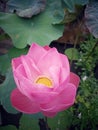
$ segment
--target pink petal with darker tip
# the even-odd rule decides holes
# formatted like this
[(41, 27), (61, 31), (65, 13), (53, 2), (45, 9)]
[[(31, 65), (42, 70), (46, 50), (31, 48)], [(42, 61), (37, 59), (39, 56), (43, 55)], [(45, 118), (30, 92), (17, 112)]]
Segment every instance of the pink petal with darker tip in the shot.
[(57, 112), (59, 112), (67, 109), (74, 104), (75, 99), (76, 95), (76, 88), (73, 84), (69, 83), (71, 84), (67, 84), (69, 85), (65, 88), (66, 89), (61, 92), (63, 93), (60, 93), (58, 100), (58, 102), (55, 108), (53, 108), (55, 109), (51, 111), (54, 112), (56, 111)]
[(52, 100), (57, 99), (55, 98), (59, 95), (57, 93), (53, 92), (40, 92), (36, 93), (38, 92), (33, 92), (32, 95), (32, 97), (35, 101), (40, 103), (40, 107), (42, 103), (43, 104), (47, 104), (48, 102), (52, 102)]
[(46, 50), (47, 50), (47, 51), (51, 49), (47, 44), (46, 46), (42, 47)]
[(79, 76), (72, 72), (70, 74), (70, 83), (74, 84), (76, 87), (77, 88), (78, 88), (80, 80)]
[(14, 89), (11, 94), (11, 101), (13, 106), (18, 110), (24, 113), (32, 114), (33, 113), (38, 113), (40, 111), (39, 106), (36, 102), (31, 101), (31, 100), (21, 93), (20, 92), (18, 89)]
[(76, 94), (76, 87), (72, 84), (71, 83), (66, 86), (68, 87), (64, 87), (66, 88), (57, 96), (55, 97), (57, 98), (51, 99), (53, 100), (44, 104), (42, 104), (40, 105), (41, 109), (41, 110), (51, 112), (58, 112), (68, 108), (70, 106), (74, 103)]

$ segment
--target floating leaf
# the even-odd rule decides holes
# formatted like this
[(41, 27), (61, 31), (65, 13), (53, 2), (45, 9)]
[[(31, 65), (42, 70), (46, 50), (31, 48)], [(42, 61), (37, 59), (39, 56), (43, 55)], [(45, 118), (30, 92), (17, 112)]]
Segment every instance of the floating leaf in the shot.
[(63, 8), (67, 8), (69, 12), (75, 12), (75, 5), (85, 5), (90, 1), (88, 0), (62, 0)]
[(79, 57), (79, 53), (77, 49), (75, 48), (70, 48), (65, 50), (65, 54), (67, 55), (70, 60), (78, 60)]
[(51, 23), (55, 25), (56, 24), (62, 24), (62, 20), (64, 19), (64, 14), (65, 16), (64, 9), (62, 7), (61, 0), (57, 0), (59, 1), (54, 1), (51, 5), (51, 14), (53, 14), (54, 19), (55, 20)]
[(35, 119), (44, 118), (44, 116), (40, 111), (39, 113), (27, 115), (29, 117)]
[(7, 3), (6, 9), (7, 7), (6, 11), (14, 13), (12, 12), (14, 12), (19, 16), (21, 17), (30, 18), (34, 15), (38, 14), (43, 11), (46, 5), (46, 0), (20, 0), (22, 1), (18, 0), (9, 0)]
[(29, 43), (29, 45), (33, 43), (31, 42), (35, 42), (41, 45), (51, 44), (50, 43), (50, 42), (57, 39), (62, 35), (64, 25), (54, 25), (52, 24), (55, 19), (52, 14), (51, 11), (51, 4), (52, 4), (51, 0), (49, 0), (47, 4), (47, 7), (45, 11), (38, 15), (33, 17), (34, 18), (28, 19), (24, 19), (19, 17), (14, 14), (2, 13), (0, 13), (0, 26), (5, 30), (3, 31), (7, 32), (12, 39), (13, 43), (14, 43), (15, 47), (20, 48), (25, 48)]
[(7, 71), (10, 66), (10, 61), (8, 55), (9, 54), (5, 54), (5, 55), (0, 56), (0, 74), (5, 75)]
[(48, 124), (51, 129), (52, 130), (67, 130), (68, 128), (69, 127), (70, 127), (72, 119), (71, 116), (72, 118), (71, 112), (67, 110), (59, 113), (58, 114), (58, 115), (53, 118), (48, 118)]
[(83, 6), (87, 4), (89, 1), (90, 0), (69, 0), (71, 1), (67, 0), (63, 0), (59, 1), (58, 2), (56, 1), (52, 4), (54, 8), (54, 11), (52, 12), (54, 17), (55, 17), (55, 22), (54, 20), (53, 24), (62, 24), (71, 22), (75, 20), (75, 18), (76, 20), (78, 16), (82, 13), (84, 9)]
[(19, 130), (39, 130), (38, 121), (38, 120), (31, 118), (26, 115), (22, 115), (21, 119), (20, 120), (20, 125)]
[(27, 47), (23, 49), (19, 49), (14, 47), (10, 49), (8, 53), (9, 58), (11, 61), (12, 58), (19, 57), (21, 55), (25, 55), (28, 51), (28, 47)]
[(16, 127), (12, 125), (7, 125), (9, 126), (4, 126), (0, 127), (0, 130), (17, 130), (17, 128)]
[(11, 69), (10, 68), (7, 74), (6, 73), (6, 78), (4, 82), (1, 84), (0, 85), (0, 96), (1, 106), (2, 104), (4, 108), (7, 112), (11, 113), (15, 113), (14, 114), (18, 112), (19, 111), (17, 111), (13, 108), (11, 104), (10, 97), (11, 92), (15, 87), (17, 85), (15, 85), (12, 73)]
[(28, 50), (28, 48), (20, 49), (18, 49), (14, 47), (10, 49), (7, 54), (3, 55), (0, 56), (0, 74), (5, 75), (8, 70), (11, 66), (11, 59), (19, 56), (22, 55), (26, 54)]
[(62, 1), (62, 5), (65, 15), (64, 13), (64, 17), (61, 23), (68, 23), (72, 22), (76, 20), (81, 16), (82, 16), (82, 15), (84, 11), (84, 5), (88, 3), (88, 0), (84, 1), (86, 0), (78, 0), (80, 1), (76, 0), (69, 0), (71, 1), (67, 0), (60, 0)]
[(86, 21), (85, 20), (88, 30), (89, 28), (90, 33), (92, 33), (95, 38), (98, 38), (98, 2), (92, 2), (86, 7), (85, 12), (85, 19)]
[(11, 48), (7, 54), (2, 56), (0, 56), (0, 73), (5, 75), (6, 79), (5, 80), (1, 85), (0, 83), (0, 99), (1, 103), (6, 110), (7, 112), (11, 113), (15, 113), (19, 112), (15, 110), (12, 106), (10, 100), (10, 96), (11, 92), (15, 87), (16, 86), (14, 81), (12, 72), (10, 66), (11, 68), (11, 64), (10, 63), (12, 58), (14, 58), (27, 53), (28, 49), (29, 48), (19, 49), (18, 49), (14, 47), (12, 48)]
[[(83, 14), (84, 9), (84, 5), (85, 5), (90, 1), (88, 0), (69, 0), (71, 1), (67, 0), (61, 0), (61, 4), (62, 2), (60, 11), (58, 11), (59, 13), (58, 17), (59, 15), (58, 19), (60, 16), (60, 20), (59, 23), (55, 23), (58, 24), (64, 24), (65, 23), (66, 24), (71, 22), (75, 20), (79, 17), (83, 15), (80, 14)], [(60, 4), (59, 5), (60, 7)], [(62, 12), (62, 15), (61, 14)], [(61, 18), (62, 17), (62, 20)]]

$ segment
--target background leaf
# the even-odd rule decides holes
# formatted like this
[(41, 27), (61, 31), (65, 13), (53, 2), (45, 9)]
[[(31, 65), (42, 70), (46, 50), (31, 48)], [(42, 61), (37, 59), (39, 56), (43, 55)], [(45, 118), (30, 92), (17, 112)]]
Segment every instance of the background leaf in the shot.
[(0, 56), (0, 74), (5, 75), (6, 78), (5, 79), (3, 83), (1, 84), (0, 85), (0, 97), (1, 105), (3, 105), (3, 106), (6, 110), (7, 112), (11, 113), (15, 113), (19, 112), (15, 110), (12, 106), (10, 100), (10, 96), (11, 92), (16, 86), (16, 85), (14, 81), (12, 72), (11, 67), (11, 62), (12, 58), (19, 57), (21, 55), (23, 55), (27, 53), (28, 49), (28, 47), (23, 49), (18, 49), (14, 47), (12, 47), (8, 52), (7, 54)]
[(85, 5), (90, 1), (88, 0), (61, 0), (61, 3), (59, 5), (60, 9), (59, 7), (57, 12), (56, 10), (57, 15), (56, 16), (56, 20), (57, 18), (56, 22), (53, 23), (55, 24), (64, 24), (69, 23), (75, 20), (82, 15), (80, 14), (83, 14), (84, 10), (84, 5)]
[(18, 16), (22, 17), (31, 18), (32, 16), (37, 14), (43, 11), (46, 5), (46, 0), (20, 0), (22, 1), (18, 0), (9, 0), (7, 3), (6, 9), (7, 7), (6, 11), (14, 13), (15, 12)]
[(34, 18), (28, 19), (24, 19), (19, 17), (14, 14), (2, 13), (0, 13), (0, 25), (4, 30), (4, 31), (8, 33), (10, 37), (11, 37), (15, 47), (20, 48), (25, 48), (29, 43), (29, 45), (33, 43), (31, 42), (35, 42), (41, 45), (51, 44), (50, 43), (50, 42), (57, 39), (62, 35), (63, 31), (63, 25), (54, 25), (52, 24), (55, 19), (52, 14), (51, 11), (51, 4), (52, 4), (51, 0), (49, 0), (47, 4), (47, 7), (45, 11), (37, 16), (32, 17)]
[(14, 47), (12, 47), (8, 52), (7, 54), (3, 55), (0, 56), (0, 73), (1, 75), (5, 75), (8, 70), (11, 66), (11, 62), (12, 58), (19, 57), (21, 55), (23, 55), (27, 53), (28, 49), (28, 47), (23, 49), (19, 49)]
[(0, 85), (0, 96), (1, 106), (2, 104), (4, 108), (7, 112), (12, 113), (14, 114), (18, 112), (18, 111), (13, 108), (11, 104), (10, 97), (11, 92), (15, 87), (16, 86), (14, 81), (11, 69), (10, 68), (7, 74), (6, 73), (6, 78), (4, 82), (1, 84)]
[(38, 120), (31, 118), (30, 117), (26, 115), (22, 115), (22, 116), (20, 120), (20, 125), (19, 130), (39, 130), (38, 121)]
[(64, 8), (63, 10), (61, 0), (57, 0), (59, 1), (53, 1), (51, 5), (51, 14), (53, 15), (54, 19), (55, 20), (51, 23), (55, 24), (53, 25), (58, 24), (62, 24), (62, 21), (64, 18), (65, 13), (64, 15)]
[(5, 54), (5, 55), (0, 56), (0, 74), (5, 75), (7, 71), (10, 66), (10, 61), (8, 55), (9, 54)]
[(97, 1), (93, 2), (92, 2), (86, 7), (85, 12), (85, 19), (86, 21), (85, 20), (88, 30), (89, 28), (90, 33), (93, 34), (94, 37), (97, 38), (98, 38), (98, 1), (96, 2)]
[(0, 130), (16, 130), (18, 129), (14, 126), (10, 125), (6, 126), (4, 126), (0, 127)]
[(23, 55), (27, 54), (28, 50), (28, 47), (27, 47), (23, 49), (19, 49), (14, 47), (10, 49), (8, 53), (9, 59), (11, 60), (13, 58), (21, 56), (19, 55)]
[(63, 7), (68, 9), (69, 12), (75, 12), (75, 5), (85, 5), (90, 1), (88, 0), (62, 0)]
[(37, 119), (41, 118), (39, 119), (44, 118), (44, 116), (40, 111), (39, 113), (34, 114), (30, 114), (26, 115), (30, 118)]
[(72, 116), (70, 111), (67, 110), (59, 113), (58, 114), (58, 115), (53, 118), (48, 118), (48, 124), (51, 129), (52, 130), (66, 130), (71, 126), (71, 122), (72, 118), (71, 119)]
[(79, 53), (77, 49), (75, 48), (70, 48), (65, 50), (65, 54), (67, 55), (70, 60), (78, 60), (79, 57)]

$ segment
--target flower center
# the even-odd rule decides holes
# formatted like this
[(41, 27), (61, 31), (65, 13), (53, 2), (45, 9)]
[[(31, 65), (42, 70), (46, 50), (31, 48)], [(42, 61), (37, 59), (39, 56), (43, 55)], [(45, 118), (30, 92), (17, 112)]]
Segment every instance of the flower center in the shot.
[(47, 87), (52, 88), (52, 82), (49, 78), (45, 77), (39, 77), (36, 81), (37, 84), (42, 84), (46, 86)]

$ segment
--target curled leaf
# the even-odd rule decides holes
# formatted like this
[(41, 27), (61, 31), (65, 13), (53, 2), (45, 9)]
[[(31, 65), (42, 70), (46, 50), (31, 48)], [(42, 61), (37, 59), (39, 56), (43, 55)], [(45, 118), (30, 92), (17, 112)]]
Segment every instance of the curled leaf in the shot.
[(98, 38), (98, 2), (93, 2), (91, 3), (86, 7), (85, 12), (85, 17), (87, 28), (89, 29), (90, 33), (92, 33), (95, 38)]
[(31, 18), (33, 15), (37, 15), (38, 14), (44, 10), (46, 5), (46, 0), (35, 0), (37, 1), (33, 0), (28, 0), (30, 1), (26, 0), (25, 1), (23, 0), (19, 1), (21, 0), (9, 0), (7, 4), (7, 8), (6, 11), (13, 13), (15, 12), (18, 16), (27, 18)]

